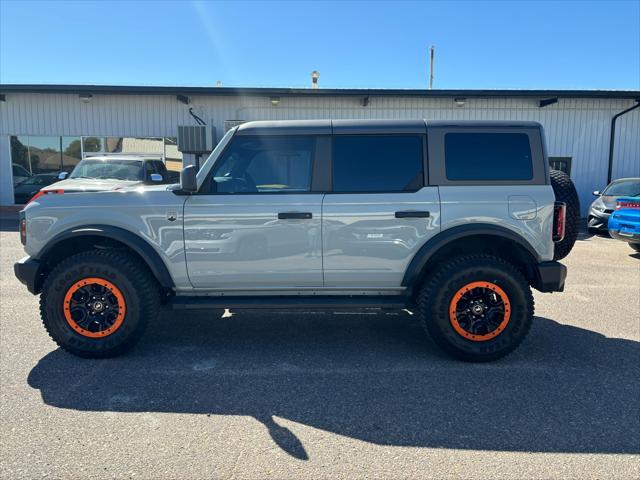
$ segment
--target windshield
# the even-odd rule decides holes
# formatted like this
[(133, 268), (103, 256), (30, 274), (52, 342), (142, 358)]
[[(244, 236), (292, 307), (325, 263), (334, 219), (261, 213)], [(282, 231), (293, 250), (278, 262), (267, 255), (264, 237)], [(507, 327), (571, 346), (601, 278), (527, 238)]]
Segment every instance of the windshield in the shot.
[(612, 183), (604, 190), (603, 195), (612, 196), (637, 196), (640, 192), (640, 180), (628, 180), (626, 181), (621, 181)]
[(143, 162), (136, 160), (117, 160), (83, 159), (73, 170), (69, 178), (111, 179), (139, 181), (143, 180)]

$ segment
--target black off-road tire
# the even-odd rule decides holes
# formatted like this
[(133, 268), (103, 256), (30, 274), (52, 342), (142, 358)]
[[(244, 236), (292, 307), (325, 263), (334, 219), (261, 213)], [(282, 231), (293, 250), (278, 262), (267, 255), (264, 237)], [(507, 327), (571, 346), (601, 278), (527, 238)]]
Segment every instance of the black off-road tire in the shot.
[[(119, 250), (100, 250), (82, 252), (65, 259), (52, 270), (45, 281), (40, 299), (40, 311), (44, 326), (52, 339), (64, 350), (78, 356), (88, 358), (104, 358), (117, 356), (132, 348), (142, 335), (149, 321), (157, 316), (160, 303), (160, 289), (155, 279), (141, 261), (127, 252)], [(84, 279), (93, 277), (103, 279), (117, 287), (123, 298), (126, 306), (124, 317), (119, 327), (103, 338), (89, 338), (73, 329), (65, 317), (64, 306), (65, 295), (76, 284)]]
[(565, 235), (562, 241), (555, 243), (554, 250), (554, 259), (559, 260), (564, 258), (569, 254), (573, 247), (578, 236), (580, 225), (580, 206), (578, 194), (572, 181), (568, 175), (560, 170), (550, 170), (550, 181), (557, 201), (566, 203), (566, 216)]
[[(518, 347), (529, 331), (532, 323), (534, 308), (534, 302), (530, 287), (521, 272), (504, 260), (487, 254), (474, 254), (457, 257), (441, 265), (426, 279), (418, 296), (418, 310), (422, 326), (440, 348), (457, 359), (470, 362), (488, 362), (504, 357)], [(489, 282), (499, 287), (507, 295), (511, 313), (508, 322), (502, 331), (493, 338), (481, 341), (473, 340), (464, 337), (455, 330), (449, 310), (452, 301), (459, 290), (473, 282)]]

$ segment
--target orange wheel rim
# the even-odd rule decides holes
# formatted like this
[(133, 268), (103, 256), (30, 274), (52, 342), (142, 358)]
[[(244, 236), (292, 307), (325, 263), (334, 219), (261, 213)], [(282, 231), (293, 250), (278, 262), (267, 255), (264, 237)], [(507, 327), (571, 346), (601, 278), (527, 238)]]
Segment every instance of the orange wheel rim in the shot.
[(112, 283), (105, 279), (94, 277), (88, 277), (76, 282), (68, 289), (63, 301), (63, 309), (65, 318), (70, 327), (80, 335), (91, 338), (102, 338), (112, 334), (120, 328), (125, 318), (126, 308), (124, 297), (120, 290)]
[(449, 306), (449, 317), (451, 325), (457, 333), (466, 339), (476, 342), (480, 342), (490, 340), (498, 336), (508, 325), (511, 314), (511, 307), (509, 299), (503, 289), (493, 283), (484, 281), (476, 281), (468, 284), (459, 289), (454, 295)]

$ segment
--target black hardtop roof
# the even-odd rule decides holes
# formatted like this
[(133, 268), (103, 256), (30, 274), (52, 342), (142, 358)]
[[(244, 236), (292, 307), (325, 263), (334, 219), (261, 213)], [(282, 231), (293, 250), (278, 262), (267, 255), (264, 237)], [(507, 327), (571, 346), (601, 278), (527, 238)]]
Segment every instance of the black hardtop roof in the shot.
[(402, 133), (426, 133), (427, 127), (448, 127), (485, 128), (489, 127), (498, 128), (542, 128), (538, 122), (526, 121), (474, 121), (470, 120), (458, 121), (439, 121), (409, 119), (403, 120), (394, 119), (390, 120), (353, 119), (349, 120), (294, 120), (272, 121), (252, 121), (241, 124), (238, 128), (238, 135), (263, 135), (286, 134), (290, 135), (303, 134), (350, 134), (383, 133), (387, 134)]

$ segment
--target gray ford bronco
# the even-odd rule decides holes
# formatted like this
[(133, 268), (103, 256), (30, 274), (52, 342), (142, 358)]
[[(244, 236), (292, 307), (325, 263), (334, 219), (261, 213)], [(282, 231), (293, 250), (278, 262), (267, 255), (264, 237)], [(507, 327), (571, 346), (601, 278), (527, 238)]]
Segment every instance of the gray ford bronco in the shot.
[(530, 122), (357, 121), (309, 121), (251, 122), (229, 130), (197, 173), (192, 165), (182, 169), (180, 185), (148, 185), (94, 193), (51, 193), (40, 196), (20, 212), (20, 235), (28, 256), (15, 264), (15, 273), (32, 294), (40, 294), (40, 313), (47, 332), (60, 347), (82, 357), (110, 357), (130, 349), (161, 309), (244, 308), (312, 309), (377, 308), (415, 310), (433, 341), (448, 353), (465, 361), (490, 361), (510, 353), (522, 342), (530, 328), (534, 309), (531, 287), (543, 292), (563, 291), (566, 268), (556, 261), (567, 255), (576, 239), (579, 207), (575, 189), (566, 174), (548, 169), (542, 125)]

